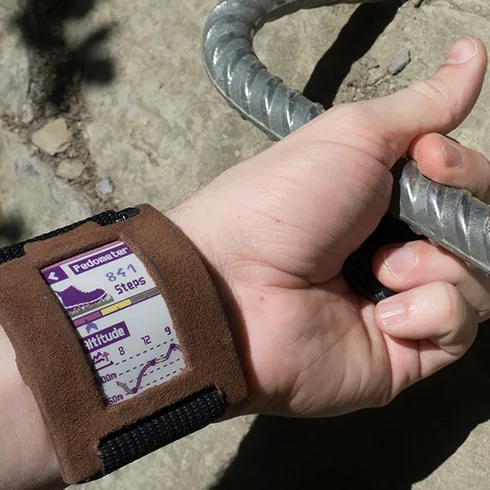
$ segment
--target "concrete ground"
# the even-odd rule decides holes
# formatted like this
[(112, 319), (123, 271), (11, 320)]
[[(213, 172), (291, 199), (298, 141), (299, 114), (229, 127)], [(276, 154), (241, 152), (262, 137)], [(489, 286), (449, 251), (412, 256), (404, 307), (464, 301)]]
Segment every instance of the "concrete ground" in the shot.
[[(47, 8), (53, 0), (2, 0), (0, 9), (0, 194), (5, 220), (0, 232), (3, 242), (41, 233), (107, 208), (119, 208), (146, 201), (165, 211), (228, 168), (271, 144), (259, 131), (241, 119), (220, 99), (203, 72), (200, 56), (202, 27), (216, 0), (138, 0), (72, 0), (77, 15), (53, 16)], [(122, 489), (284, 488), (457, 490), (490, 488), (490, 396), (490, 345), (483, 332), (469, 355), (455, 367), (410, 391), (386, 410), (357, 414), (331, 421), (291, 421), (269, 418), (244, 418), (211, 427), (163, 449), (101, 481), (78, 487), (83, 490)], [(383, 95), (406, 85), (410, 80), (426, 76), (442, 61), (447, 50), (456, 37), (469, 34), (481, 37), (490, 48), (490, 5), (487, 0), (425, 0), (418, 9), (408, 1), (390, 23), (389, 9), (374, 16), (359, 10), (335, 44), (339, 56), (327, 55), (308, 84), (307, 92), (323, 101), (341, 102)], [(350, 5), (303, 12), (266, 26), (257, 39), (257, 50), (270, 69), (300, 91), (304, 89), (315, 67), (358, 7)], [(475, 111), (454, 135), (466, 144), (490, 155), (490, 89), (487, 83)], [(392, 61), (406, 56), (409, 49), (411, 62), (398, 76), (387, 70)], [(350, 67), (357, 43), (364, 43), (366, 53)], [(48, 134), (45, 125), (63, 117)]]

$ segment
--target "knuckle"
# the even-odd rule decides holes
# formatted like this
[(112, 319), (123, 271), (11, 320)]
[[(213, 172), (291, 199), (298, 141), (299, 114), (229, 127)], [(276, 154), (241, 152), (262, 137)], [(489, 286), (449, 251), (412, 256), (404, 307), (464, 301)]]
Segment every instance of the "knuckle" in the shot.
[(442, 308), (442, 313), (440, 322), (444, 329), (444, 332), (439, 339), (441, 343), (446, 345), (446, 350), (454, 355), (459, 356), (463, 355), (475, 339), (478, 325), (476, 312), (468, 308), (463, 296), (459, 293), (457, 288), (451, 284), (447, 283), (439, 283)]
[(357, 104), (353, 103), (344, 103), (342, 104), (338, 104), (333, 106), (326, 111), (322, 117), (331, 116), (335, 116), (341, 118), (348, 116), (356, 115), (357, 109), (356, 111)]
[(385, 407), (390, 404), (393, 400), (395, 396), (391, 393), (387, 391), (387, 392), (382, 394), (377, 398), (376, 398), (370, 406), (370, 408), (381, 408)]
[(449, 127), (453, 127), (457, 122), (457, 113), (456, 108), (449, 95), (449, 90), (448, 88), (442, 79), (430, 78), (431, 79), (413, 81), (409, 86), (409, 89), (426, 99), (434, 108), (438, 113), (444, 126)]
[(490, 163), (488, 159), (480, 152), (476, 152), (477, 154), (476, 158), (479, 163), (479, 175), (482, 177), (476, 180), (480, 188), (476, 197), (480, 198), (485, 202), (490, 202)]
[(486, 304), (482, 306), (478, 306), (476, 309), (476, 313), (478, 317), (478, 322), (484, 322), (490, 319), (490, 306)]
[(371, 127), (374, 115), (369, 105), (361, 101), (362, 102), (349, 103), (345, 103), (334, 106), (327, 111), (322, 116), (325, 121), (334, 122), (337, 124), (344, 124), (355, 125), (355, 127), (362, 127), (367, 124)]
[(440, 299), (439, 306), (439, 313), (441, 317), (441, 324), (453, 328), (459, 326), (462, 322), (464, 314), (464, 308), (461, 295), (459, 293), (456, 287), (446, 282), (441, 282), (437, 284), (438, 288), (437, 294)]

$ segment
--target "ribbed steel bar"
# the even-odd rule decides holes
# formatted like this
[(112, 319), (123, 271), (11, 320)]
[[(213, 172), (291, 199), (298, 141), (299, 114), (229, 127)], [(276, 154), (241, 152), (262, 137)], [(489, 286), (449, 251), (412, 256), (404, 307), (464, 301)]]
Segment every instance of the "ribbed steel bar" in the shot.
[[(273, 139), (281, 139), (321, 114), (324, 110), (322, 106), (309, 100), (299, 93), (287, 87), (280, 78), (273, 76), (259, 60), (253, 49), (253, 40), (256, 34), (266, 23), (305, 8), (313, 8), (342, 3), (362, 3), (357, 0), (223, 0), (214, 8), (207, 21), (204, 33), (203, 55), (205, 68), (212, 82), (231, 106)], [(435, 183), (423, 176), (418, 170), (415, 161), (405, 160), (396, 165), (394, 189), (390, 212), (419, 232), (476, 267), (490, 274), (490, 207), (473, 197), (468, 191), (452, 188)], [(364, 3), (373, 3), (379, 0), (369, 0)]]

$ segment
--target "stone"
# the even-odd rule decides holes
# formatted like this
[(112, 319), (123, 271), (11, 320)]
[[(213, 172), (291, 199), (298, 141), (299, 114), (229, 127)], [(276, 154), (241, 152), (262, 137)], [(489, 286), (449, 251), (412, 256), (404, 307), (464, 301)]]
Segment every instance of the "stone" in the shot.
[(30, 102), (26, 102), (22, 107), (21, 112), (21, 122), (24, 124), (29, 124), (33, 121), (34, 117), (33, 110), (32, 106)]
[(403, 71), (407, 67), (411, 61), (411, 54), (409, 49), (404, 48), (395, 56), (388, 66), (388, 72), (393, 76), (397, 75)]
[(367, 56), (365, 59), (365, 68), (368, 70), (372, 70), (378, 68), (380, 66), (378, 61), (374, 58)]
[(85, 168), (83, 162), (76, 159), (66, 159), (61, 161), (58, 166), (56, 172), (56, 176), (69, 180), (73, 180), (79, 178), (82, 174)]
[(53, 156), (64, 151), (68, 148), (71, 137), (71, 134), (67, 127), (64, 118), (59, 118), (50, 122), (34, 133), (31, 138), (33, 143), (43, 151)]
[(10, 220), (16, 220), (22, 224), (23, 234), (22, 239), (35, 236), (83, 219), (93, 214), (92, 205), (87, 197), (56, 177), (50, 165), (41, 161), (38, 157), (30, 154), (30, 149), (22, 143), (22, 138), (0, 126), (0, 192), (4, 214)]
[(113, 185), (108, 178), (100, 180), (96, 185), (96, 188), (99, 194), (106, 196), (111, 195), (114, 191)]

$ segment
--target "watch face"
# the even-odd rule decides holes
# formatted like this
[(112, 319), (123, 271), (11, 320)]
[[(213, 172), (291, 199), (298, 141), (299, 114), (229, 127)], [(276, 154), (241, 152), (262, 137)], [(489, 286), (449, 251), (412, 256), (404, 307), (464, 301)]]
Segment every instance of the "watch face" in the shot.
[(43, 269), (42, 274), (71, 320), (73, 326), (86, 352), (106, 403), (110, 404), (124, 401), (151, 387), (169, 380), (176, 376), (186, 367), (181, 347), (165, 302), (143, 264), (125, 243), (118, 241), (68, 259)]

